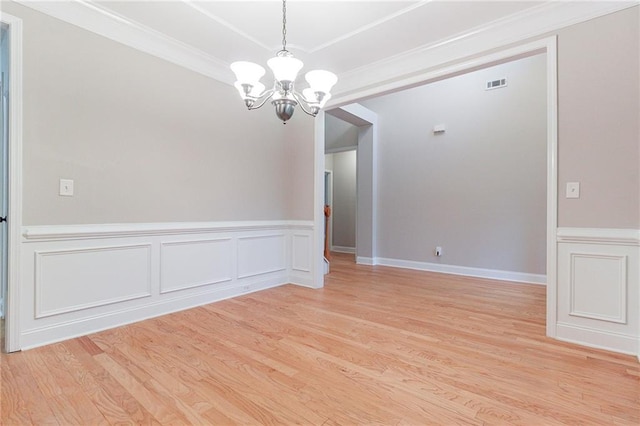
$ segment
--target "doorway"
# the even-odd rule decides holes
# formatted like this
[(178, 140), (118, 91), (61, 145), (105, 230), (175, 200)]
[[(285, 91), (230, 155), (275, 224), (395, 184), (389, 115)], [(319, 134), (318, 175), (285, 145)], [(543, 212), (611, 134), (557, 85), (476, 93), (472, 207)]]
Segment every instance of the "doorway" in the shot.
[(331, 252), (355, 254), (356, 250), (357, 173), (357, 153), (359, 129), (356, 125), (328, 114), (325, 118), (325, 176), (330, 175), (331, 182), (325, 182), (325, 202), (329, 202), (331, 214), (328, 219), (328, 245)]
[[(353, 115), (347, 110), (363, 106), (353, 103), (380, 94), (387, 93), (439, 80), (496, 64), (539, 53), (544, 53), (546, 57), (546, 118), (547, 122), (546, 141), (547, 186), (546, 191), (547, 206), (546, 211), (546, 265), (547, 299), (546, 326), (547, 336), (556, 337), (557, 307), (557, 249), (556, 240), (557, 218), (557, 181), (558, 177), (557, 162), (557, 75), (556, 36), (543, 39), (484, 55), (480, 51), (476, 58), (446, 66), (442, 64), (422, 73), (415, 73), (410, 76), (398, 78), (381, 87), (376, 91), (370, 89), (352, 92), (344, 96), (333, 99), (326, 114)], [(376, 236), (377, 230), (377, 179), (376, 126), (372, 124), (373, 134), (373, 149), (366, 161), (362, 158), (358, 158), (358, 221), (361, 217), (360, 199), (366, 198), (366, 207), (370, 212), (367, 223), (358, 223), (358, 251), (360, 251), (360, 230), (369, 231), (367, 241), (370, 245), (365, 250), (370, 253), (370, 258), (358, 255), (358, 263), (376, 264), (377, 246)], [(371, 191), (366, 194), (361, 194), (360, 169), (361, 164), (369, 168)], [(323, 132), (316, 132), (316, 154), (319, 146), (324, 145), (324, 140), (317, 137)], [(316, 188), (321, 188), (321, 176), (316, 173)], [(316, 163), (324, 163), (323, 159), (317, 158)], [(317, 239), (320, 232), (319, 228), (315, 234)], [(320, 200), (316, 194), (316, 206)], [(322, 286), (322, 280), (318, 280), (318, 285)]]

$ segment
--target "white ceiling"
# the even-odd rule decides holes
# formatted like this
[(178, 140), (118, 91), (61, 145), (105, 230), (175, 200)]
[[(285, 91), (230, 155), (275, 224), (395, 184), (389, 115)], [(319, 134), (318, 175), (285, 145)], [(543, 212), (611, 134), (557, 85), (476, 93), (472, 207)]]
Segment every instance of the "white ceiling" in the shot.
[[(614, 2), (511, 1), (399, 1), (323, 1), (289, 0), (287, 4), (287, 48), (306, 64), (302, 72), (317, 68), (327, 69), (336, 73), (340, 79), (336, 89), (343, 92), (412, 73), (462, 56), (473, 47), (460, 48), (476, 39), (482, 41), (485, 50), (530, 37), (570, 24), (634, 5), (638, 1)], [(139, 1), (84, 0), (72, 2), (39, 2), (16, 0), (26, 5), (211, 76), (229, 84), (234, 80), (228, 65), (235, 60), (247, 60), (263, 64), (281, 48), (282, 14), (282, 1), (197, 1), (191, 0)]]
[[(302, 1), (288, 0), (287, 5), (287, 47), (293, 54), (311, 67), (323, 67), (339, 74), (362, 67), (390, 56), (450, 38), (532, 7), (538, 6), (541, 2), (497, 2), (475, 1), (460, 2), (424, 1)], [(186, 1), (145, 2), (121, 1), (95, 1), (97, 6), (126, 19), (165, 34), (227, 64), (237, 60), (249, 60), (263, 63), (281, 48), (282, 4), (278, 1)]]

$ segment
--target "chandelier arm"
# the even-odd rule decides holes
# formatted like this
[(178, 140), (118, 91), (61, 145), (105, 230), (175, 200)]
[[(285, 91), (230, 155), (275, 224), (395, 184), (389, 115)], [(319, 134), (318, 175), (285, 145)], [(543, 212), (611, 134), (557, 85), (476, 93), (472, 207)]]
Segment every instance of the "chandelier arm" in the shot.
[[(305, 101), (303, 96), (300, 96), (297, 92), (293, 91), (292, 93), (294, 98), (298, 103), (302, 110), (308, 115), (313, 116), (311, 117), (316, 117), (318, 110), (318, 108), (314, 113), (313, 111), (314, 107), (311, 107), (310, 106), (308, 102)], [(308, 110), (307, 107), (310, 107), (311, 109), (312, 110)], [(306, 108), (305, 105), (307, 106)]]
[(273, 95), (276, 92), (272, 89), (265, 91), (260, 97), (256, 98), (257, 104), (254, 103), (254, 104), (248, 107), (248, 110), (253, 110), (258, 109), (264, 105)]

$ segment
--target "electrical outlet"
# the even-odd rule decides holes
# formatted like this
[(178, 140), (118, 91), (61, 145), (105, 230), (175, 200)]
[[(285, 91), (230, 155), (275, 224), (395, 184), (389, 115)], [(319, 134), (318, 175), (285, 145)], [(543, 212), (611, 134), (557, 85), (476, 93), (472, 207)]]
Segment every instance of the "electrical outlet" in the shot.
[(442, 247), (438, 246), (435, 249), (435, 256), (439, 257), (442, 256)]
[(580, 198), (580, 183), (578, 182), (567, 182), (566, 187), (566, 198)]
[(73, 196), (74, 194), (74, 181), (70, 179), (60, 179), (59, 184), (59, 195), (62, 196)]

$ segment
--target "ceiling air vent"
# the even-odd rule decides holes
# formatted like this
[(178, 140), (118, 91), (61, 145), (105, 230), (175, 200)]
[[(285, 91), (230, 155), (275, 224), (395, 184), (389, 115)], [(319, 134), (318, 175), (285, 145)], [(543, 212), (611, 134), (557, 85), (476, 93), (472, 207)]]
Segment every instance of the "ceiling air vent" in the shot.
[(505, 87), (507, 86), (507, 80), (506, 78), (502, 78), (500, 79), (489, 81), (487, 81), (486, 84), (485, 90), (490, 90)]

